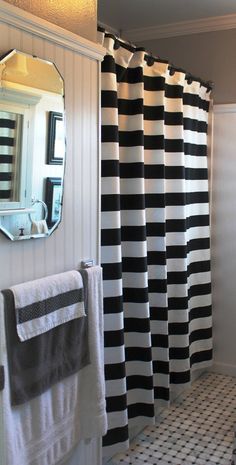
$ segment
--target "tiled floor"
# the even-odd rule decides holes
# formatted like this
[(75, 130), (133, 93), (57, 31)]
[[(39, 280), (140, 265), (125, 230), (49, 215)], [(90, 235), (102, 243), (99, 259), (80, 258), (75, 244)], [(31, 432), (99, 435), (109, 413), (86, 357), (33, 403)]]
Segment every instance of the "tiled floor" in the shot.
[(207, 373), (197, 380), (189, 391), (177, 399), (175, 403), (168, 409), (163, 411), (155, 427), (149, 425), (136, 439), (127, 453), (116, 455), (109, 464), (114, 465), (191, 465), (230, 465), (232, 454), (234, 424), (236, 420), (236, 378), (211, 373)]

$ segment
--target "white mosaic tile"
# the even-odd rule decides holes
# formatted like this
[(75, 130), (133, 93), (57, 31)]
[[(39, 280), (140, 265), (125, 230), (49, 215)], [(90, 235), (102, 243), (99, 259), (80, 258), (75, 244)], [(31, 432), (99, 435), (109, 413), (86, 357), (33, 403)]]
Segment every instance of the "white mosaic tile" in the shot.
[(129, 450), (122, 454), (116, 455), (109, 464), (117, 465), (230, 465), (234, 438), (234, 425), (236, 421), (236, 378), (212, 373), (207, 373), (197, 380), (190, 389), (175, 401), (170, 408), (162, 411), (155, 426), (146, 427), (133, 442)]

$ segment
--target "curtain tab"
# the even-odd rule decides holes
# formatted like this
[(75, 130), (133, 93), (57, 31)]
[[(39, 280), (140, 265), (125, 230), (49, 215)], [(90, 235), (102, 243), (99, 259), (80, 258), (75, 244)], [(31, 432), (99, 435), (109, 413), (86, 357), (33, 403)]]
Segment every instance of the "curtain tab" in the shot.
[(115, 39), (114, 44), (114, 49), (117, 50), (120, 48), (120, 43), (118, 39)]
[(149, 55), (148, 55), (144, 58), (146, 58), (146, 61), (148, 66), (152, 66), (154, 64), (155, 60), (153, 56)]

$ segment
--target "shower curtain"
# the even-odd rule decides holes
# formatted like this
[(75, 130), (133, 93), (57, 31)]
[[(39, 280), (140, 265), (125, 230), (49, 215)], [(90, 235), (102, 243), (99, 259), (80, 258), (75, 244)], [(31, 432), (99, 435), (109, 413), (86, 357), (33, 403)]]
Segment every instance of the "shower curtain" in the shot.
[(102, 262), (104, 277), (105, 358), (106, 393), (109, 430), (103, 441), (105, 456), (110, 456), (128, 447), (131, 427), (152, 424), (155, 420), (155, 408), (168, 404), (177, 388), (183, 388), (191, 381), (191, 370), (208, 366), (212, 358), (211, 283), (210, 270), (209, 215), (207, 157), (207, 130), (210, 88), (179, 70), (172, 68), (165, 62), (148, 55), (144, 49), (134, 47), (108, 34), (103, 34), (103, 44), (107, 51), (102, 67)]

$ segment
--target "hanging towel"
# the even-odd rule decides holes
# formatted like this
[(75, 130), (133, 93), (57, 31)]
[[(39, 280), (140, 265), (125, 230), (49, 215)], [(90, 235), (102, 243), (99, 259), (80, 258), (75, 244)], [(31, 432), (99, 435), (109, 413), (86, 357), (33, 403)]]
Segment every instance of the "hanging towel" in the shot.
[[(43, 394), (21, 405), (14, 407), (10, 406), (8, 369), (6, 369), (5, 389), (2, 391), (3, 403), (4, 442), (6, 455), (5, 465), (60, 465), (68, 459), (74, 448), (81, 439), (100, 437), (106, 433), (107, 427), (107, 421), (105, 407), (105, 394), (103, 348), (103, 320), (101, 268), (95, 267), (85, 271), (88, 281), (88, 317), (90, 364), (79, 371), (54, 385)], [(5, 337), (0, 293), (0, 334), (3, 345)], [(3, 349), (3, 359), (1, 363), (7, 366), (6, 351)]]
[(54, 384), (77, 371), (90, 363), (88, 339), (88, 321), (87, 316), (81, 317), (54, 328), (45, 333), (41, 334), (23, 342), (20, 341), (16, 331), (16, 323), (14, 301), (14, 297), (11, 289), (2, 291), (4, 296), (5, 320), (6, 337), (9, 369), (9, 373), (11, 400), (11, 405), (18, 405), (28, 401), (44, 392)]
[(46, 221), (46, 220), (33, 221), (32, 219), (31, 226), (31, 234), (47, 234), (48, 232), (48, 227)]
[(49, 330), (57, 326), (74, 319), (85, 315), (84, 306), (83, 284), (81, 275), (75, 270), (54, 275), (14, 286), (10, 288), (14, 295), (16, 316), (17, 333), (21, 341), (25, 341)]

